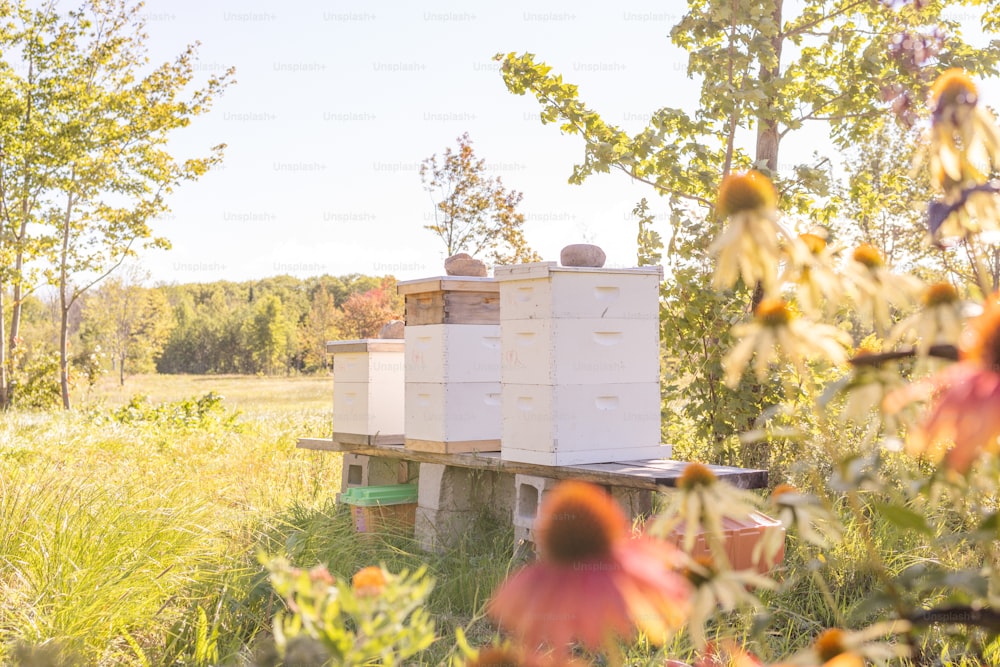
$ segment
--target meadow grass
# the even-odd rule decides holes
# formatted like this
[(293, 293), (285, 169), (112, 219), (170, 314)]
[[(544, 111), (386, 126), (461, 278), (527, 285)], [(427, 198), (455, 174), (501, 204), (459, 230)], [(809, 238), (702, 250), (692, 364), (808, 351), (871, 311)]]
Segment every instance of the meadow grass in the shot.
[[(324, 563), (337, 578), (348, 578), (365, 565), (382, 564), (393, 573), (427, 564), (437, 584), (428, 603), (440, 638), (422, 658), (421, 664), (445, 664), (455, 653), (455, 629), (461, 627), (474, 645), (491, 641), (496, 631), (482, 616), (484, 603), (499, 582), (520, 563), (512, 557), (513, 532), (508, 519), (483, 513), (452, 549), (440, 554), (422, 553), (409, 535), (385, 535), (359, 539), (346, 509), (333, 501), (340, 484), (340, 455), (295, 449), (297, 438), (327, 436), (331, 430), (331, 383), (328, 377), (142, 376), (130, 378), (123, 390), (107, 378), (70, 413), (9, 412), (0, 421), (0, 663), (35, 665), (253, 665), (256, 651), (267, 644), (272, 616), (283, 605), (272, 593), (260, 557), (282, 555), (301, 568)], [(821, 563), (791, 539), (779, 589), (763, 596), (772, 613), (763, 618), (745, 610), (722, 616), (709, 628), (709, 635), (749, 637), (753, 650), (772, 660), (798, 650), (825, 627), (865, 622), (865, 603), (876, 587), (861, 531), (849, 522), (842, 542)], [(113, 416), (138, 393), (153, 401), (181, 401), (210, 392), (224, 396), (221, 413), (211, 412), (195, 424), (174, 410), (151, 408), (137, 419)], [(871, 537), (894, 573), (922, 558), (918, 545), (883, 523)], [(661, 651), (640, 640), (627, 649), (627, 665), (662, 664), (664, 656), (690, 658), (695, 650), (686, 636), (682, 635)], [(947, 646), (947, 638), (936, 638), (933, 650)], [(960, 655), (943, 664), (964, 664)], [(951, 565), (962, 562), (957, 547)]]

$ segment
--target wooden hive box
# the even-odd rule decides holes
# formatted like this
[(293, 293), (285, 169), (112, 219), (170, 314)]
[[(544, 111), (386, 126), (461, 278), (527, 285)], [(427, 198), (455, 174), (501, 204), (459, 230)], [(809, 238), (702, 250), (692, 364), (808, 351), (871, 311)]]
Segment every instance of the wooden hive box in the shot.
[(399, 282), (396, 291), (405, 298), (405, 322), (407, 327), (440, 324), (499, 324), (499, 287), (494, 279), (462, 276), (448, 276)]
[(327, 352), (333, 355), (334, 387), (333, 428), (335, 440), (358, 444), (402, 444), (405, 422), (404, 400), (405, 396), (405, 341), (397, 339), (364, 339), (347, 341), (335, 341), (327, 343)]
[(500, 375), (499, 286), (492, 278), (447, 276), (401, 282), (396, 289), (406, 298), (405, 337), (407, 341), (404, 433), (406, 448), (418, 451), (453, 453), (499, 451), (501, 425), (500, 402)]

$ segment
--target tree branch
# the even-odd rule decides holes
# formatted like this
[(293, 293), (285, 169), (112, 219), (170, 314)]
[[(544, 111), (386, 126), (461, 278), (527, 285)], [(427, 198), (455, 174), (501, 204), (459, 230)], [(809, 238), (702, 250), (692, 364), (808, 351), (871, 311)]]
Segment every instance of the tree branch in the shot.
[(925, 626), (937, 624), (954, 624), (979, 627), (995, 631), (1000, 631), (1000, 613), (988, 608), (974, 608), (967, 606), (951, 606), (925, 610), (912, 614), (906, 619), (916, 626)]
[[(859, 355), (848, 360), (850, 364), (856, 367), (869, 366), (876, 366), (887, 361), (892, 361), (917, 356), (916, 346), (904, 349), (880, 353)], [(937, 344), (930, 347), (928, 351), (928, 356), (954, 361), (959, 359), (958, 350), (954, 345), (946, 344)]]

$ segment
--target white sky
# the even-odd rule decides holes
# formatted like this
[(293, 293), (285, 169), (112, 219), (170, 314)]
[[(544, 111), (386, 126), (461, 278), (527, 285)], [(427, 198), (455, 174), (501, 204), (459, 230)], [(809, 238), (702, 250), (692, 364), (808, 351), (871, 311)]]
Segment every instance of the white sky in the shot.
[[(417, 173), (421, 160), (452, 145), (463, 131), (469, 131), (476, 151), (511, 188), (523, 191), (527, 241), (546, 259), (557, 259), (561, 246), (578, 242), (598, 243), (608, 252), (608, 265), (634, 265), (636, 225), (629, 212), (643, 195), (649, 198), (655, 212), (665, 212), (665, 203), (647, 186), (630, 182), (623, 174), (597, 175), (578, 187), (566, 182), (582, 153), (582, 141), (538, 120), (538, 102), (508, 93), (491, 57), (497, 52), (531, 52), (579, 88), (581, 99), (606, 119), (634, 133), (643, 128), (649, 113), (665, 105), (693, 109), (699, 88), (686, 77), (686, 54), (671, 46), (667, 34), (687, 5), (677, 0), (593, 4), (562, 2), (311, 2), (304, 0), (148, 0), (145, 11), (153, 61), (172, 59), (188, 42), (201, 41), (199, 68), (205, 74), (236, 66), (236, 80), (211, 111), (178, 134), (174, 147), (179, 158), (201, 154), (216, 143), (228, 143), (224, 168), (183, 186), (171, 197), (172, 212), (156, 223), (155, 232), (172, 240), (174, 249), (144, 254), (143, 263), (154, 281), (183, 282), (250, 279), (280, 274), (302, 277), (327, 273), (393, 274), (402, 280), (442, 274), (443, 243), (423, 226), (432, 219), (432, 204)], [(782, 164), (807, 160), (817, 142), (800, 140), (783, 143)]]

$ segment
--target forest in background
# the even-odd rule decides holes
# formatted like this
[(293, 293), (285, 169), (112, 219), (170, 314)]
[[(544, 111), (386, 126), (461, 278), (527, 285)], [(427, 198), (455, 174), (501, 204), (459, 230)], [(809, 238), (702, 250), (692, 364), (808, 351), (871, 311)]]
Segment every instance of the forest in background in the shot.
[[(374, 277), (357, 274), (300, 278), (285, 275), (241, 282), (219, 281), (213, 282), (144, 286), (137, 270), (106, 280), (81, 300), (71, 313), (71, 378), (74, 385), (91, 384), (104, 373), (114, 373), (123, 384), (134, 373), (250, 374), (281, 375), (320, 372), (329, 366), (324, 343), (331, 340), (375, 337), (385, 321), (403, 318), (403, 299), (396, 294), (396, 279), (391, 276)], [(12, 403), (24, 407), (46, 407), (58, 404), (60, 398), (58, 376), (59, 302), (29, 295), (23, 302), (23, 341), (13, 365)]]

